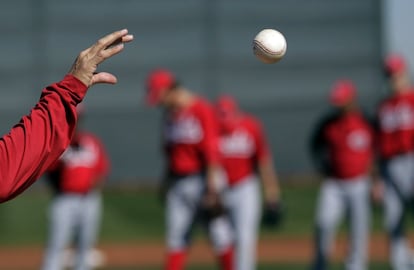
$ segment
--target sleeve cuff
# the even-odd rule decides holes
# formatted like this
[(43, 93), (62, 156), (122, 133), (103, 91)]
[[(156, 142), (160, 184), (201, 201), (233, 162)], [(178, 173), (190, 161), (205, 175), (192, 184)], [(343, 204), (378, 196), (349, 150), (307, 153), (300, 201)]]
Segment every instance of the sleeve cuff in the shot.
[(80, 98), (80, 102), (84, 98), (88, 89), (88, 87), (76, 77), (70, 74), (67, 74), (62, 80), (59, 84), (63, 85), (65, 87), (64, 88), (68, 89)]

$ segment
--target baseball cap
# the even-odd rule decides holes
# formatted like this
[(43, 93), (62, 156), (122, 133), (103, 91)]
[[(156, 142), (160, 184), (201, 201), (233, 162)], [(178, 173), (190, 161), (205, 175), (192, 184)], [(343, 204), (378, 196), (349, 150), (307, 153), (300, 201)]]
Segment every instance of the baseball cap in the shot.
[(335, 82), (331, 90), (330, 97), (330, 101), (333, 105), (337, 106), (341, 106), (346, 104), (354, 99), (356, 95), (356, 88), (352, 81), (345, 79), (341, 80), (339, 80)]
[(156, 105), (160, 100), (161, 95), (165, 92), (169, 90), (176, 85), (176, 79), (174, 75), (169, 71), (165, 69), (156, 69), (150, 73), (147, 79), (146, 85), (147, 89), (147, 100), (146, 100), (149, 105)]
[(233, 113), (238, 111), (238, 106), (235, 100), (232, 96), (228, 95), (223, 95), (218, 98), (216, 103), (216, 107), (219, 112), (226, 113)]
[(405, 70), (406, 68), (405, 60), (404, 60), (402, 56), (396, 54), (392, 54), (388, 56), (387, 56), (385, 60), (385, 70), (387, 75), (393, 75)]

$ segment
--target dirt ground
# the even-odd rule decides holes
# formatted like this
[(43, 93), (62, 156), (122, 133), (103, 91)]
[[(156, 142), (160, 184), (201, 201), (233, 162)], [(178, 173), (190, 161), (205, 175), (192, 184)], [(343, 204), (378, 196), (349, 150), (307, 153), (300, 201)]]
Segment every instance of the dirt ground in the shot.
[[(157, 242), (152, 242), (148, 243), (110, 244), (99, 245), (98, 248), (104, 255), (105, 266), (110, 267), (128, 267), (157, 266), (161, 265), (164, 257), (165, 251), (163, 243)], [(287, 263), (291, 262), (306, 263), (310, 261), (313, 253), (312, 246), (312, 239), (297, 238), (291, 237), (274, 237), (276, 238), (260, 239), (258, 247), (258, 257), (260, 262), (265, 263)], [(21, 270), (38, 268), (41, 263), (42, 258), (43, 248), (38, 246), (32, 246), (30, 247), (16, 247), (0, 248), (0, 269), (17, 269)], [(189, 256), (189, 263), (205, 264), (214, 262), (214, 257), (208, 244), (201, 240), (193, 244)], [(387, 260), (387, 241), (384, 236), (380, 235), (371, 237), (370, 248), (370, 260), (382, 262)], [(339, 261), (343, 259), (346, 253), (347, 241), (343, 237), (337, 240), (333, 256), (334, 260)]]

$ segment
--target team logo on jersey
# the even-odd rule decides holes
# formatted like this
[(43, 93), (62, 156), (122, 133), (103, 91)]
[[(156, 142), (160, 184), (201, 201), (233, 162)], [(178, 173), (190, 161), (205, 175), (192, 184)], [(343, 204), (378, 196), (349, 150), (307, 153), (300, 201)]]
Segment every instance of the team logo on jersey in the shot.
[(350, 148), (355, 151), (360, 151), (368, 149), (371, 142), (370, 143), (370, 138), (368, 133), (364, 130), (353, 130), (347, 137), (347, 143)]
[(401, 103), (394, 107), (389, 106), (385, 106), (380, 112), (380, 120), (381, 126), (384, 131), (391, 132), (396, 130), (400, 130), (413, 129), (414, 127), (414, 113), (412, 109), (409, 104)]
[(70, 146), (68, 147), (61, 157), (62, 161), (69, 167), (79, 167), (77, 166), (86, 167), (94, 167), (98, 159), (98, 150), (96, 146), (94, 144), (90, 143), (83, 143), (81, 147), (77, 148), (76, 149)]
[(255, 147), (254, 142), (251, 136), (247, 133), (241, 130), (234, 132), (227, 136), (222, 137), (220, 140), (220, 145), (219, 145), (221, 153), (226, 156), (239, 157), (249, 157), (253, 154)]
[(187, 143), (192, 144), (197, 143), (201, 141), (203, 137), (203, 133), (201, 125), (198, 119), (191, 115), (189, 116), (183, 116), (167, 124), (165, 131), (165, 136), (166, 140), (170, 142), (181, 143)]

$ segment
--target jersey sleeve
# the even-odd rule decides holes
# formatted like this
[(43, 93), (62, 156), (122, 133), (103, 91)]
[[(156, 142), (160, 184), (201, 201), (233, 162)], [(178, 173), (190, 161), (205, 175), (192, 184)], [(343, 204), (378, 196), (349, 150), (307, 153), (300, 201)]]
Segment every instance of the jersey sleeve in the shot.
[(313, 131), (310, 138), (309, 145), (310, 153), (313, 164), (317, 171), (325, 175), (329, 174), (331, 170), (330, 160), (328, 152), (326, 136), (326, 130), (329, 124), (333, 122), (336, 117), (336, 113), (329, 112), (328, 114), (321, 118), (319, 122), (317, 122)]
[(43, 89), (40, 99), (28, 115), (21, 118), (20, 122), (11, 129), (9, 133), (3, 136), (0, 140), (0, 203), (13, 198), (25, 190), (49, 168), (62, 153), (68, 145), (73, 134), (77, 119), (76, 109), (76, 105), (81, 102), (87, 90), (87, 86), (72, 75), (67, 75), (61, 82), (53, 84)]
[(200, 108), (200, 113), (201, 123), (203, 130), (204, 135), (200, 145), (201, 146), (200, 153), (204, 158), (207, 164), (211, 164), (219, 162), (218, 140), (219, 136), (218, 121), (216, 121), (216, 117), (214, 113), (213, 108), (206, 104)]
[(272, 158), (271, 155), (270, 147), (264, 132), (264, 129), (261, 123), (256, 119), (252, 119), (254, 138), (255, 138), (256, 150), (256, 157), (258, 161), (259, 162), (268, 161)]

